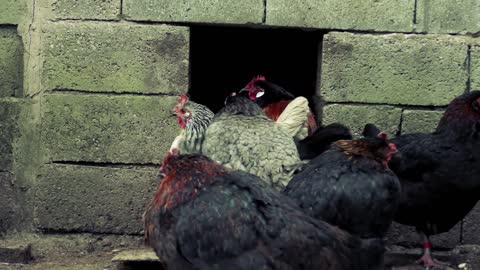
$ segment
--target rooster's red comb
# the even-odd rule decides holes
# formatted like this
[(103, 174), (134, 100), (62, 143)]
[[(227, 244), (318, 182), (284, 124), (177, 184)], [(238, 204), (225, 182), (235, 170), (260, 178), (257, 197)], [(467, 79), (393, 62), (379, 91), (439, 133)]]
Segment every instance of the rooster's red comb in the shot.
[(247, 84), (248, 85), (244, 88), (251, 89), (255, 87), (255, 83), (258, 81), (264, 81), (266, 80), (265, 76), (261, 75), (259, 75), (255, 77)]
[(188, 100), (189, 102), (189, 98), (188, 94), (181, 94), (178, 99), (178, 103), (182, 104), (187, 102)]

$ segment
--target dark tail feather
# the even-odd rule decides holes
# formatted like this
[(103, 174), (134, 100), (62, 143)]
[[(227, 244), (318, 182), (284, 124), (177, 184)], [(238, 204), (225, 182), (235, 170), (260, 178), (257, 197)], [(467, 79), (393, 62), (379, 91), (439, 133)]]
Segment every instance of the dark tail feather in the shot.
[(385, 250), (384, 241), (379, 238), (372, 238), (370, 239), (362, 239), (361, 250), (360, 254), (361, 254), (359, 265), (366, 266), (365, 269), (374, 270), (379, 270), (384, 269), (384, 254)]
[(366, 124), (362, 133), (363, 136), (366, 137), (377, 137), (381, 132), (374, 124), (368, 123), (370, 124)]
[(331, 143), (340, 140), (348, 140), (352, 138), (350, 131), (347, 127), (337, 123), (333, 123), (324, 127), (319, 127), (313, 134), (302, 140), (297, 143), (297, 149), (302, 160), (307, 159), (312, 159), (328, 149)]

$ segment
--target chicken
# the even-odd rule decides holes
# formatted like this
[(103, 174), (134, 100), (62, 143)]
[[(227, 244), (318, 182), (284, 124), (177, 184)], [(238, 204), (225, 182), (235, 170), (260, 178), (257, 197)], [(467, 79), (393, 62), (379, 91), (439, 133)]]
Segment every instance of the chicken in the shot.
[(217, 162), (229, 168), (245, 171), (256, 175), (279, 190), (287, 184), (298, 167), (302, 165), (293, 138), (277, 123), (267, 118), (259, 106), (248, 99), (240, 96), (232, 96), (227, 99), (226, 106), (217, 113), (206, 131), (204, 142), (202, 146), (202, 153)]
[(315, 132), (304, 139), (297, 142), (296, 143), (300, 158), (303, 160), (309, 160), (314, 158), (319, 155), (325, 151), (329, 148), (331, 144), (339, 140), (348, 140), (353, 139), (349, 129), (343, 125), (338, 123), (334, 123), (323, 127), (319, 127)]
[[(289, 92), (283, 88), (273, 83), (266, 80), (264, 76), (258, 76), (254, 78), (239, 92), (257, 103), (271, 120), (277, 121), (277, 120), (288, 105), (295, 97)], [(312, 134), (317, 128), (317, 126), (314, 114), (309, 110), (306, 124), (308, 128), (308, 135)], [(305, 136), (301, 134), (298, 139), (303, 139)]]
[(388, 143), (386, 136), (383, 132), (379, 138), (366, 138), (354, 140), (341, 140), (334, 143), (330, 149), (313, 159), (303, 170), (293, 178), (283, 192), (295, 201), (307, 213), (313, 217), (338, 226), (342, 229), (364, 238), (374, 237), (379, 238), (383, 237), (387, 231), (393, 219), (400, 195), (400, 184), (398, 179), (388, 167), (388, 163), (396, 148), (394, 144)]
[(278, 118), (276, 122), (284, 128), (295, 139), (299, 140), (303, 139), (308, 136), (308, 132), (307, 121), (310, 110), (307, 99), (303, 97), (297, 97), (288, 104)]
[(480, 91), (472, 91), (456, 98), (450, 103), (438, 125), (436, 131), (431, 134), (412, 134), (402, 135), (392, 140), (398, 148), (400, 155), (394, 155), (390, 164), (391, 168), (400, 179), (402, 188), (401, 198), (395, 220), (403, 224), (415, 226), (424, 238), (424, 253), (420, 260), (428, 266), (434, 266), (438, 264), (431, 256), (429, 236), (448, 231), (466, 215), (474, 206), (480, 198)]
[(177, 149), (182, 153), (202, 153), (202, 147), (207, 127), (209, 126), (214, 116), (214, 113), (204, 105), (190, 101), (187, 95), (183, 94), (178, 98), (178, 103), (174, 108), (181, 130), (180, 135), (177, 136), (173, 142), (170, 150)]
[(383, 248), (381, 239), (361, 240), (327, 223), (313, 219), (301, 211), (292, 201), (261, 181), (256, 176), (240, 171), (232, 171), (201, 155), (180, 155), (170, 154), (164, 159), (160, 172), (164, 176), (144, 215), (145, 237), (146, 241), (155, 251), (166, 269), (228, 269), (235, 270), (268, 269), (296, 270), (309, 269), (336, 270), (369, 270), (382, 269)]

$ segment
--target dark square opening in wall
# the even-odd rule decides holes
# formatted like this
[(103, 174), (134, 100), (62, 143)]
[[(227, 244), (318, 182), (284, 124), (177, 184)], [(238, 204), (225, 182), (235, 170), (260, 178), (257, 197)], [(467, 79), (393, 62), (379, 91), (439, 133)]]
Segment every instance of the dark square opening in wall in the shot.
[(310, 30), (296, 29), (282, 29), (278, 28), (268, 29), (233, 27), (205, 26), (193, 26), (191, 30), (190, 79), (190, 88), (189, 92), (191, 99), (199, 103), (206, 105), (215, 112), (222, 107), (225, 98), (230, 92), (241, 90), (255, 75), (264, 75), (270, 81), (282, 86), (296, 96), (304, 96), (308, 98), (312, 107), (312, 97), (314, 96), (317, 83), (317, 61), (321, 52), (320, 46), (323, 32)]

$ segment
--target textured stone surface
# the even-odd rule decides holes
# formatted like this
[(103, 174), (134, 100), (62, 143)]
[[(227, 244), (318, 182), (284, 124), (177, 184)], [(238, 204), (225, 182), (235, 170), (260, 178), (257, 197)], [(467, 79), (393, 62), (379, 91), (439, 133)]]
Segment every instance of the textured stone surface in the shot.
[(0, 100), (0, 171), (11, 172), (14, 158), (13, 155), (14, 144), (16, 140), (19, 135), (19, 130), (18, 122), (20, 117), (21, 109), (21, 104), (16, 100), (11, 99), (5, 100)]
[(58, 231), (79, 231), (105, 233), (122, 233), (139, 234), (143, 228), (142, 223), (142, 215), (148, 202), (153, 196), (156, 185), (156, 176), (157, 169), (128, 169), (65, 165), (48, 165), (43, 168), (42, 173), (36, 187), (36, 216), (39, 228)]
[(471, 47), (471, 89), (474, 90), (480, 90), (480, 45), (476, 45)]
[(189, 30), (185, 27), (157, 25), (140, 25), (117, 23), (74, 22), (76, 23), (59, 22), (47, 24), (46, 33), (43, 37), (43, 59), (42, 85), (44, 90), (57, 89), (68, 89), (105, 92), (109, 91), (120, 92), (153, 93), (179, 93), (188, 87)]
[(264, 11), (263, 0), (244, 0), (240, 1), (234, 0), (198, 0), (182, 1), (160, 0), (123, 0), (123, 14), (126, 19), (131, 20), (150, 21), (173, 22), (197, 22), (220, 23), (261, 23)]
[[(386, 241), (388, 245), (399, 245), (407, 247), (411, 247), (422, 248), (422, 240), (418, 233), (416, 232), (415, 228), (411, 226), (407, 226), (394, 222), (391, 227), (386, 237)], [(460, 222), (450, 230), (451, 231), (431, 236), (430, 239), (435, 250), (436, 249), (451, 249), (460, 243), (461, 227)]]
[(480, 203), (477, 203), (477, 204), (473, 210), (466, 216), (464, 220), (463, 233), (463, 243), (468, 244), (477, 244), (477, 246), (480, 242)]
[(414, 0), (389, 1), (387, 0), (363, 0), (365, 1), (351, 0), (344, 1), (330, 0), (267, 0), (267, 14), (266, 18), (267, 24), (278, 25), (308, 27), (334, 29), (389, 31), (409, 32), (413, 30)]
[(401, 114), (401, 109), (390, 106), (374, 106), (352, 105), (332, 104), (324, 107), (323, 116), (323, 124), (328, 124), (338, 122), (343, 124), (350, 128), (353, 135), (356, 136), (360, 136), (366, 123), (370, 123), (374, 124), (387, 134), (392, 137), (397, 133), (400, 122)]
[(401, 128), (402, 134), (414, 133), (416, 132), (429, 133), (434, 131), (440, 119), (443, 115), (443, 111), (414, 110), (405, 110), (403, 113), (402, 130)]
[(171, 111), (176, 102), (177, 97), (137, 96), (78, 95), (74, 94), (53, 94), (44, 96), (42, 100), (42, 141), (50, 160), (61, 161), (80, 161), (126, 163), (159, 163), (171, 144), (179, 129), (176, 119)]
[(51, 5), (52, 10), (55, 17), (61, 19), (91, 19), (112, 20), (116, 20), (120, 19), (120, 4), (121, 0), (84, 0), (80, 1), (62, 0), (49, 0)]
[(0, 172), (0, 205), (3, 207), (0, 207), (0, 234), (2, 234), (10, 230), (10, 229), (15, 223), (15, 214), (18, 207), (16, 201), (16, 194), (14, 183), (14, 177), (12, 174), (5, 172)]
[(325, 35), (323, 46), (321, 77), (321, 95), (326, 101), (335, 102), (359, 102), (418, 105), (446, 105), (456, 96), (464, 92), (468, 76), (466, 61), (467, 57), (467, 45), (465, 39), (461, 37), (441, 35), (416, 35), (394, 34), (380, 35), (341, 33), (336, 32)]
[(0, 24), (19, 24), (26, 9), (25, 1), (21, 0), (0, 0)]
[(417, 24), (416, 31), (419, 31), (431, 33), (471, 33), (480, 32), (480, 1), (476, 0), (437, 0), (433, 1), (429, 0), (418, 0), (417, 7)]
[[(0, 28), (0, 97), (13, 96), (16, 92), (20, 92), (22, 83), (23, 61), (22, 63), (23, 52), (20, 38), (17, 34), (16, 28)], [(0, 1), (1, 6), (1, 0)]]

